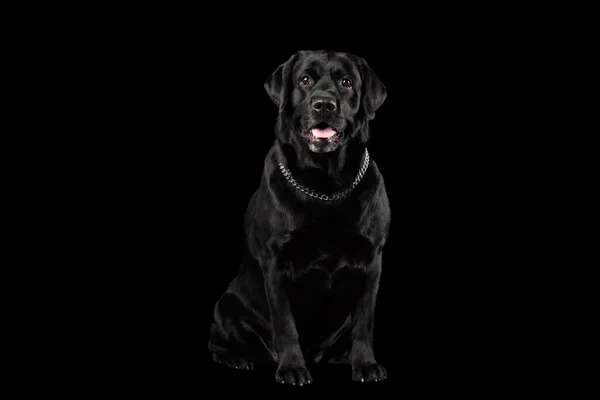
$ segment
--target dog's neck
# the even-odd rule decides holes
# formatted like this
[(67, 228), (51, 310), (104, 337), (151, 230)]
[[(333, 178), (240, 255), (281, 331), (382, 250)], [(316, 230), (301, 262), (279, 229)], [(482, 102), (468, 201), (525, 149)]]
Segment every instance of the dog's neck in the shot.
[(276, 150), (277, 158), (290, 170), (296, 181), (317, 191), (326, 194), (331, 194), (348, 188), (355, 179), (363, 161), (366, 145), (355, 141), (351, 141), (340, 147), (335, 151), (327, 153), (315, 153), (309, 150), (308, 146), (299, 143), (289, 144), (276, 143)]

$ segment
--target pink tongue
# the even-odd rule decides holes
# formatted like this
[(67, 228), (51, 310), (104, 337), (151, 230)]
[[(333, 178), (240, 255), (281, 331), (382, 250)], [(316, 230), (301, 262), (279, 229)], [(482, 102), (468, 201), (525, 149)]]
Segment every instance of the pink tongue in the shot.
[(328, 127), (324, 129), (319, 129), (315, 128), (311, 130), (311, 132), (315, 137), (320, 138), (328, 138), (332, 137), (335, 133), (335, 131), (330, 127)]

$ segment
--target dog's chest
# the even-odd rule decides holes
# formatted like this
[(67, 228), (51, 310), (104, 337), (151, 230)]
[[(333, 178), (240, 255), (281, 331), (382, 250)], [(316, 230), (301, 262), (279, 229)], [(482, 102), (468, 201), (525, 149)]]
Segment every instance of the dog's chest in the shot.
[(315, 224), (300, 229), (292, 234), (290, 239), (283, 248), (281, 255), (283, 263), (289, 270), (290, 274), (294, 281), (316, 289), (331, 289), (335, 286), (343, 285), (348, 276), (364, 271), (372, 253), (372, 245), (369, 239), (343, 225), (323, 224)]

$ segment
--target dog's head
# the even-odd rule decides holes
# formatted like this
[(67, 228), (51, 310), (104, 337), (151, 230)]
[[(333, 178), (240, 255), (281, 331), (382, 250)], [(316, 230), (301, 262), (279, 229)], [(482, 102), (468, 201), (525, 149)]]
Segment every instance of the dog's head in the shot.
[(276, 69), (267, 79), (264, 85), (265, 89), (272, 100), (279, 108), (278, 133), (284, 136), (277, 138), (284, 141), (298, 141), (305, 144), (313, 153), (324, 153), (334, 151), (349, 140), (357, 139), (363, 141), (368, 141), (367, 122), (375, 117), (375, 112), (382, 104), (386, 97), (386, 88), (364, 59), (351, 54), (326, 51), (301, 51), (293, 55)]

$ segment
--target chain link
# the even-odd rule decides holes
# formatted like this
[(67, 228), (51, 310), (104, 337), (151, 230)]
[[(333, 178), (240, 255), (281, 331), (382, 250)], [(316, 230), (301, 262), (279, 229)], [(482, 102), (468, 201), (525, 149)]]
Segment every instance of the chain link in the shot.
[(360, 168), (356, 177), (350, 187), (340, 192), (338, 192), (332, 195), (326, 195), (304, 186), (300, 185), (293, 177), (290, 171), (284, 167), (283, 163), (278, 163), (279, 168), (284, 176), (295, 188), (311, 197), (327, 201), (333, 201), (342, 199), (348, 196), (350, 193), (358, 184), (362, 179), (368, 168), (370, 159), (368, 151), (365, 149), (364, 161)]

